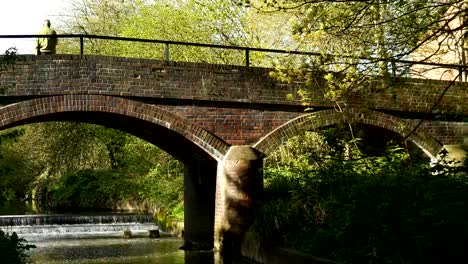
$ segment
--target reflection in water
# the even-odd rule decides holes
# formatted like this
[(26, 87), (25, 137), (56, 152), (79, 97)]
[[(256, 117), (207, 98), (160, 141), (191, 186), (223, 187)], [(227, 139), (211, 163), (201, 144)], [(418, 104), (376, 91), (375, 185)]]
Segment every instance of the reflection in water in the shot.
[[(157, 239), (148, 238), (148, 230), (156, 230), (160, 229), (152, 222), (152, 217), (138, 214), (104, 214), (71, 215), (63, 214), (61, 215), (16, 215), (0, 216), (0, 228), (9, 233), (17, 232), (19, 236), (26, 239), (28, 244), (32, 244), (38, 246), (29, 252), (34, 263), (68, 264), (119, 263), (133, 264), (140, 263), (179, 264), (228, 264), (227, 261), (222, 261), (219, 257), (215, 257), (212, 251), (191, 251), (185, 252), (179, 249), (185, 242), (180, 239), (169, 237), (167, 233), (161, 232), (161, 238)], [(131, 230), (133, 238), (129, 239), (123, 238), (123, 230)]]
[(185, 256), (184, 252), (178, 249), (183, 243), (183, 240), (166, 238), (162, 239), (136, 238), (132, 239), (114, 238), (100, 238), (96, 239), (57, 240), (52, 241), (36, 242), (37, 248), (31, 252), (31, 257), (38, 263), (75, 263), (79, 264), (104, 263), (156, 263), (179, 264), (185, 263)]
[[(114, 263), (139, 264), (147, 263), (170, 264), (215, 264), (215, 259), (213, 252), (209, 251), (183, 251), (178, 248), (183, 244), (183, 240), (172, 238), (153, 239), (145, 238), (135, 238), (131, 239), (115, 238), (106, 238), (88, 239), (66, 239), (60, 240), (35, 242), (37, 248), (31, 250), (30, 254), (35, 263), (40, 264), (66, 264), (68, 263), (81, 264)], [(217, 263), (223, 263), (218, 258)]]

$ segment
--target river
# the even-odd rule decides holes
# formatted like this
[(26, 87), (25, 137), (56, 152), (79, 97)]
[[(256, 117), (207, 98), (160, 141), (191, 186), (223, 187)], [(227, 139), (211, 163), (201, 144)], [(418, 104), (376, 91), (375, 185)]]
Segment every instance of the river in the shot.
[(155, 239), (145, 238), (134, 238), (130, 239), (118, 238), (82, 238), (78, 239), (68, 239), (40, 241), (34, 243), (38, 248), (31, 250), (30, 255), (37, 264), (62, 264), (71, 263), (75, 264), (120, 263), (133, 264), (142, 263), (181, 264), (205, 264), (214, 263), (214, 257), (212, 251), (200, 251), (186, 252), (178, 249), (183, 243), (182, 239), (168, 238)]
[[(174, 238), (161, 231), (161, 238), (149, 238), (148, 230), (157, 230), (158, 226), (153, 223), (152, 216), (141, 214), (124, 214), (80, 215), (60, 214), (56, 215), (8, 215), (0, 216), (0, 228), (8, 233), (17, 232), (19, 236), (26, 239), (28, 244), (36, 245), (36, 249), (32, 249), (27, 253), (36, 264), (72, 263), (77, 264), (110, 263), (134, 264), (141, 263), (176, 264), (220, 264), (224, 262), (215, 256), (212, 251), (183, 251), (178, 248), (185, 243), (182, 239)], [(131, 238), (124, 238), (124, 230), (130, 230)]]

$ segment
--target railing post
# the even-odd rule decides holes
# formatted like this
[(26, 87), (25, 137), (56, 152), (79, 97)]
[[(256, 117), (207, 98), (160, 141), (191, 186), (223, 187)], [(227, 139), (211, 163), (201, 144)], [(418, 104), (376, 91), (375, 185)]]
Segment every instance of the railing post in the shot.
[(169, 44), (167, 43), (165, 43), (165, 60), (168, 62), (170, 62), (170, 55)]
[(396, 63), (394, 59), (391, 59), (392, 75), (395, 79), (396, 76)]
[(247, 47), (245, 50), (245, 59), (246, 67), (249, 67), (250, 65), (249, 50)]
[(458, 68), (459, 72), (459, 81), (462, 82), (463, 80), (463, 67), (460, 67)]
[(84, 53), (84, 38), (81, 34), (80, 39), (80, 54), (83, 55)]

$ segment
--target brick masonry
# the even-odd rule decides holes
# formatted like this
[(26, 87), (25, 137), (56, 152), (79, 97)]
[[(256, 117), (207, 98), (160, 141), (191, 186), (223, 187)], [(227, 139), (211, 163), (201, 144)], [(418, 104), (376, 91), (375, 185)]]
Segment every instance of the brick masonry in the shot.
[[(0, 86), (3, 94), (0, 98), (0, 104), (6, 105), (12, 102), (22, 102), (17, 106), (9, 106), (3, 109), (2, 124), (23, 121), (35, 115), (57, 111), (89, 111), (116, 112), (138, 118), (140, 111), (149, 111), (144, 118), (149, 119), (152, 114), (157, 115), (154, 123), (180, 133), (217, 159), (222, 157), (229, 145), (271, 145), (267, 139), (257, 142), (274, 130), (280, 128), (277, 132), (269, 134), (283, 137), (281, 141), (303, 128), (289, 128), (295, 122), (286, 123), (304, 114), (302, 101), (286, 99), (288, 94), (296, 95), (303, 84), (299, 82), (281, 83), (270, 77), (270, 69), (200, 63), (180, 63), (141, 59), (80, 55), (27, 56), (17, 56), (16, 62), (0, 73)], [(414, 79), (398, 79), (383, 90), (381, 83), (376, 83), (362, 89), (370, 92), (382, 90), (367, 97), (350, 97), (345, 103), (351, 116), (366, 110), (375, 117), (372, 121), (354, 117), (348, 120), (376, 125), (401, 133), (396, 124), (410, 130), (415, 120), (406, 120), (378, 112), (391, 111), (415, 113), (425, 113), (430, 110), (448, 84), (450, 87), (437, 108), (437, 113), (468, 116), (468, 83)], [(434, 142), (440, 145), (464, 143), (468, 131), (466, 123), (425, 121), (414, 136), (417, 143), (431, 152), (439, 149)], [(309, 106), (316, 109), (322, 123), (313, 123), (315, 128), (345, 120), (331, 110), (318, 111), (333, 107), (330, 101), (323, 99), (321, 85), (318, 81), (312, 89), (312, 100)], [(37, 110), (28, 112), (15, 108), (19, 106)], [(97, 102), (101, 104), (99, 109), (91, 107)], [(48, 106), (52, 101), (57, 110)], [(77, 101), (74, 96), (86, 96)], [(87, 104), (81, 100), (93, 100)], [(40, 100), (26, 102), (32, 99)]]
[[(268, 154), (289, 138), (305, 130), (315, 129), (343, 122), (354, 122), (377, 126), (407, 136), (430, 155), (436, 155), (444, 144), (456, 144), (467, 143), (468, 128), (467, 123), (446, 121), (424, 121), (415, 132), (411, 132), (420, 120), (397, 117), (388, 112), (425, 113), (431, 109), (447, 85), (451, 86), (436, 109), (437, 114), (468, 116), (468, 83), (410, 79), (398, 79), (383, 90), (381, 82), (362, 88), (364, 92), (369, 91), (372, 96), (351, 97), (342, 103), (346, 106), (343, 113), (335, 112), (332, 102), (323, 99), (323, 89), (318, 81), (311, 89), (312, 100), (308, 106), (297, 100), (286, 100), (288, 94), (296, 95), (303, 86), (301, 82), (281, 83), (270, 77), (270, 69), (199, 63), (182, 63), (137, 59), (96, 56), (64, 55), (47, 56), (17, 56), (15, 63), (0, 71), (0, 121), (0, 130), (28, 123), (55, 120), (73, 120), (97, 123), (124, 130), (157, 145), (182, 161), (187, 160), (184, 164), (196, 164), (199, 168), (195, 173), (192, 168), (186, 167), (184, 196), (187, 200), (187, 239), (199, 244), (210, 243), (214, 229), (218, 230), (231, 220), (226, 212), (233, 208), (234, 212), (240, 212), (245, 201), (242, 197), (227, 204), (223, 197), (240, 193), (238, 185), (226, 183), (222, 187), (220, 179), (226, 175), (223, 161), (232, 145), (251, 145), (264, 154)], [(250, 222), (246, 216), (239, 220), (239, 227)], [(313, 113), (304, 113), (306, 107), (313, 108)], [(236, 164), (245, 157), (240, 156), (232, 161)], [(261, 169), (254, 176), (261, 180)], [(218, 163), (216, 175), (213, 161)]]
[[(0, 109), (0, 128), (12, 127), (34, 121), (63, 120), (63, 113), (69, 113), (68, 120), (74, 120), (99, 123), (115, 127), (130, 132), (157, 144), (157, 137), (165, 139), (164, 135), (156, 133), (148, 137), (145, 131), (162, 127), (176, 135), (180, 135), (183, 137), (167, 137), (173, 142), (168, 145), (175, 147), (166, 150), (174, 156), (189, 159), (181, 156), (188, 150), (177, 140), (184, 138), (201, 149), (214, 159), (221, 159), (230, 146), (222, 140), (193, 123), (175, 114), (152, 105), (113, 96), (93, 95), (58, 95), (29, 100), (5, 106)], [(124, 120), (129, 118), (134, 121), (129, 123)], [(164, 145), (168, 142), (159, 142)], [(98, 115), (102, 112), (106, 115)], [(187, 156), (193, 154), (189, 152)], [(138, 120), (145, 122), (136, 122)]]
[(348, 108), (345, 114), (332, 110), (324, 110), (301, 116), (292, 120), (268, 134), (254, 145), (255, 148), (267, 155), (284, 143), (286, 139), (304, 131), (316, 129), (344, 122), (365, 124), (383, 128), (397, 133), (404, 137), (406, 137), (417, 145), (430, 156), (434, 156), (440, 151), (442, 147), (441, 143), (434, 139), (426, 129), (422, 127), (415, 130), (418, 122), (410, 121), (376, 111), (372, 110), (364, 110), (357, 108)]

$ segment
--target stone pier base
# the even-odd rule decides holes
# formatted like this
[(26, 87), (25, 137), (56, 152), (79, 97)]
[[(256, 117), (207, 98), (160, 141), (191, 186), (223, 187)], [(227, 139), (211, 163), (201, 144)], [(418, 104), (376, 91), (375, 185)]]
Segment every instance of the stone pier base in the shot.
[(254, 149), (249, 146), (232, 146), (228, 151), (222, 161), (218, 164), (216, 188), (215, 229), (215, 238), (214, 245), (216, 250), (225, 258), (240, 256), (240, 250), (242, 241), (245, 234), (254, 221), (254, 212), (256, 204), (260, 197), (263, 187), (263, 160), (259, 153)]
[(444, 145), (444, 148), (447, 153), (446, 156), (449, 161), (453, 162), (454, 167), (455, 166), (464, 166), (467, 158), (467, 153), (468, 145)]
[(184, 236), (185, 244), (181, 249), (188, 250), (209, 250), (213, 249), (213, 243), (215, 200), (216, 162), (209, 163), (198, 161), (193, 162), (185, 164), (184, 171)]

